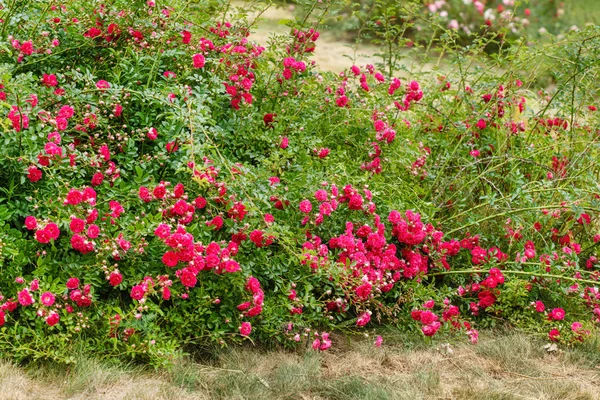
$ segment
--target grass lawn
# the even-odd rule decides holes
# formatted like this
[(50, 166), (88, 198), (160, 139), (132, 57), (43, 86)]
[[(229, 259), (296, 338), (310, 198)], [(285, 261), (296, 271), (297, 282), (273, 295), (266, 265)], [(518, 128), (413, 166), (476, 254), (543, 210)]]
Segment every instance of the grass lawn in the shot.
[(278, 349), (253, 348), (248, 346), (216, 351), (208, 358), (198, 357), (179, 362), (170, 370), (157, 372), (134, 366), (115, 365), (83, 357), (71, 368), (40, 364), (18, 367), (6, 362), (0, 363), (0, 399), (303, 399), (483, 399), (600, 399), (600, 341), (572, 350), (548, 352), (544, 349), (545, 342), (534, 340), (522, 334), (511, 333), (500, 335), (482, 334), (479, 345), (472, 345), (461, 339), (450, 345), (440, 344), (424, 345), (422, 339), (386, 334), (386, 341), (381, 348), (373, 347), (373, 338), (359, 338), (333, 337), (336, 345), (329, 351), (320, 354), (311, 350), (290, 352)]

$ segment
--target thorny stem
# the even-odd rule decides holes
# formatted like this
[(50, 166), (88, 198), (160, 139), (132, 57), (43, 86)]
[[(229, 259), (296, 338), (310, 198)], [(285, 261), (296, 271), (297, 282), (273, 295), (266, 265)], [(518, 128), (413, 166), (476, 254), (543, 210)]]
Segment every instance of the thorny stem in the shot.
[(482, 222), (499, 217), (505, 216), (511, 214), (526, 211), (532, 211), (544, 209), (560, 209), (565, 207), (565, 205), (558, 204), (556, 205), (551, 205), (530, 207), (520, 208), (521, 209), (508, 210), (504, 212), (487, 216), (476, 221), (471, 222), (460, 227), (454, 229), (446, 233), (449, 235), (456, 232), (460, 231), (471, 226), (480, 224)]
[(6, 29), (13, 14), (13, 11), (17, 0), (13, 0), (13, 1), (9, 7), (9, 11), (2, 25), (2, 29), (0, 33), (0, 37), (4, 38), (4, 36)]
[[(501, 270), (502, 274), (508, 274), (530, 276), (535, 277), (557, 279), (570, 281), (574, 282), (585, 283), (594, 285), (598, 285), (600, 283), (598, 281), (576, 278), (561, 275), (524, 271)], [(470, 270), (462, 270), (448, 271), (433, 273), (425, 275), (425, 277), (429, 277), (451, 275), (471, 274), (476, 273), (489, 273), (490, 270), (476, 270), (472, 269)]]

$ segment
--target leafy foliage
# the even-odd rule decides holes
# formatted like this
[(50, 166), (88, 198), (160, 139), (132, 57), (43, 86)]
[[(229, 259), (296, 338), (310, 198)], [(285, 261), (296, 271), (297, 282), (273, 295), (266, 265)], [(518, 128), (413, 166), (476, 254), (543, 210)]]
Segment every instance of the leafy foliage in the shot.
[[(541, 48), (526, 49), (516, 43), (500, 56), (485, 58), (488, 36), (465, 50), (449, 31), (441, 45), (451, 69), (418, 74), (401, 82), (392, 53), (399, 40), (392, 28), (382, 67), (358, 65), (338, 76), (320, 71), (309, 58), (318, 42), (318, 29), (332, 4), (312, 4), (311, 16), (291, 23), (289, 37), (276, 37), (265, 48), (254, 42), (245, 11), (213, 1), (203, 8), (186, 2), (161, 3), (117, 0), (103, 2), (73, 1), (58, 5), (51, 1), (14, 2), (2, 12), (1, 97), (6, 114), (0, 137), (0, 246), (2, 303), (0, 349), (18, 359), (45, 358), (71, 363), (74, 345), (108, 356), (137, 357), (154, 364), (169, 363), (188, 344), (270, 339), (291, 345), (304, 341), (323, 351), (333, 344), (327, 331), (365, 329), (381, 321), (433, 336), (439, 329), (465, 333), (477, 341), (475, 325), (492, 326), (502, 321), (569, 343), (581, 342), (597, 324), (600, 312), (598, 287), (598, 124), (598, 27), (593, 27)], [(539, 86), (547, 77), (557, 84), (550, 90)]]

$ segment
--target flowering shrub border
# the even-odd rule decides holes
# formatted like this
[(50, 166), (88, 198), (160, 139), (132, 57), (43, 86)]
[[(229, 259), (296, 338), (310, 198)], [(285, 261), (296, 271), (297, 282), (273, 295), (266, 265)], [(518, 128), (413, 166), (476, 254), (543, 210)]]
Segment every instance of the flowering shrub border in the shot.
[[(0, 257), (1, 265), (0, 350), (18, 359), (45, 358), (71, 363), (74, 342), (93, 352), (141, 358), (155, 364), (169, 362), (186, 344), (251, 340), (274, 340), (291, 345), (301, 342), (322, 352), (335, 344), (330, 334), (334, 330), (364, 330), (384, 322), (431, 337), (439, 332), (464, 333), (476, 344), (479, 327), (493, 327), (499, 320), (571, 345), (586, 339), (599, 323), (600, 308), (597, 216), (600, 196), (596, 189), (598, 141), (595, 80), (598, 75), (598, 28), (574, 34), (561, 48), (515, 50), (503, 63), (504, 75), (464, 64), (471, 50), (454, 49), (460, 69), (444, 76), (434, 72), (407, 80), (389, 75), (386, 64), (357, 66), (339, 75), (321, 73), (309, 58), (319, 40), (318, 26), (306, 19), (292, 28), (289, 37), (276, 38), (266, 48), (254, 42), (243, 15), (196, 9), (181, 2), (165, 8), (151, 1), (129, 3), (117, 0), (105, 4), (74, 1), (59, 5), (50, 1), (13, 5), (3, 24), (1, 99), (6, 109), (1, 148)], [(551, 63), (558, 86), (548, 94), (526, 67)], [(326, 14), (327, 3), (312, 10)]]

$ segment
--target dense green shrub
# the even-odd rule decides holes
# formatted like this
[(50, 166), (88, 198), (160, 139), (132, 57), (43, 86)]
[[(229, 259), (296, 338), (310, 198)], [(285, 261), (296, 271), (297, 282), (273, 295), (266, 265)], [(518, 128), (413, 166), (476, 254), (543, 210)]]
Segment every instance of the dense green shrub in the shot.
[[(243, 11), (215, 2), (201, 4), (111, 0), (103, 2), (74, 1), (57, 4), (52, 1), (14, 2), (3, 11), (0, 95), (6, 114), (0, 138), (0, 239), (2, 311), (0, 321), (0, 351), (18, 359), (47, 358), (69, 363), (75, 345), (100, 354), (142, 357), (156, 364), (169, 361), (185, 344), (238, 341), (244, 339), (310, 343), (323, 351), (332, 344), (328, 332), (337, 329), (366, 329), (382, 321), (432, 336), (440, 329), (477, 336), (476, 326), (492, 326), (504, 322), (569, 343), (581, 341), (599, 320), (598, 266), (598, 112), (598, 27), (570, 35), (562, 42), (531, 50), (513, 45), (505, 56), (485, 59), (486, 39), (466, 51), (450, 40), (443, 43), (450, 67), (446, 73), (428, 73), (401, 80), (373, 66), (355, 66), (339, 76), (322, 72), (309, 60), (320, 34), (310, 18), (295, 22), (289, 37), (274, 39), (267, 48), (254, 43)], [(559, 84), (548, 90), (535, 86), (546, 73)], [(313, 13), (326, 16), (328, 4), (314, 4)]]

